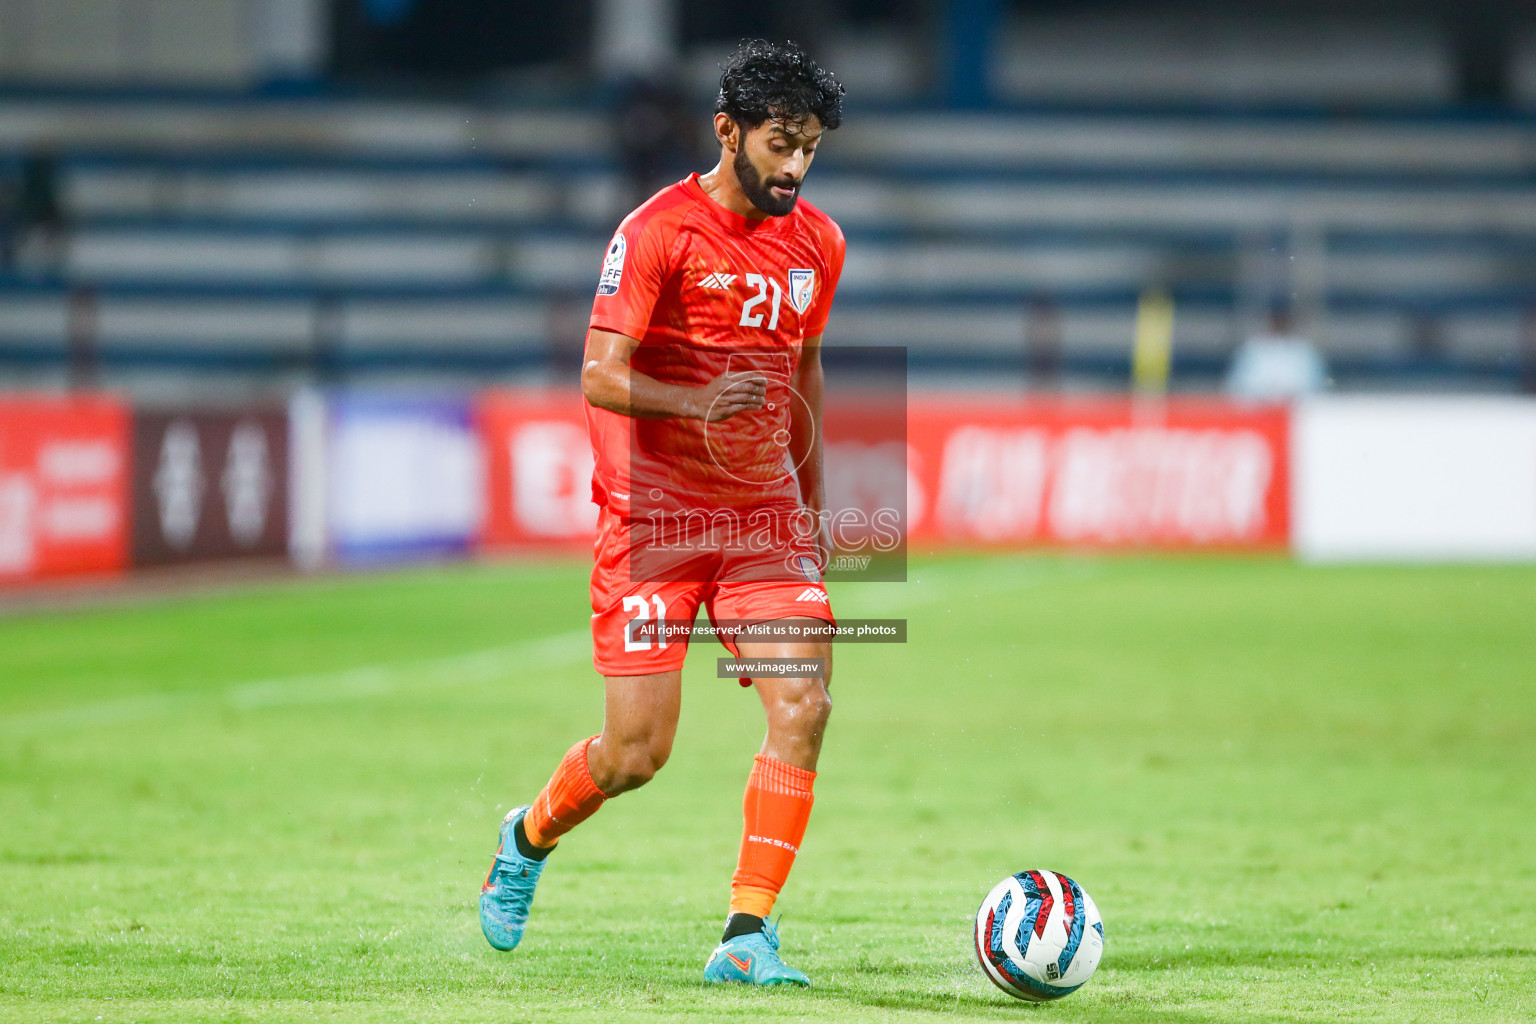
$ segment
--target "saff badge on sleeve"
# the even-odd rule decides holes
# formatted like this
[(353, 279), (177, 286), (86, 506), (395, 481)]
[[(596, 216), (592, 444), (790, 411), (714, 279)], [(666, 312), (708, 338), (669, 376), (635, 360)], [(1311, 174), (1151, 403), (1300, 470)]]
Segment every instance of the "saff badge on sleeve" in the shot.
[(627, 247), (626, 240), (622, 233), (616, 233), (606, 252), (597, 292), (599, 296), (613, 295), (618, 291), (624, 267)]

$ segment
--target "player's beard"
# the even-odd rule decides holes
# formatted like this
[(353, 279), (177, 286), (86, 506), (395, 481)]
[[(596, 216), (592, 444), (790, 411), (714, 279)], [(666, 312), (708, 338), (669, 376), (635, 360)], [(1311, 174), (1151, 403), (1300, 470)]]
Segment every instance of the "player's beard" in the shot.
[[(771, 216), (786, 216), (793, 211), (797, 202), (800, 182), (790, 179), (766, 180), (758, 172), (748, 157), (744, 144), (738, 150), (733, 161), (733, 166), (739, 185), (751, 204), (762, 212)], [(795, 190), (787, 197), (775, 195), (772, 191), (773, 186)]]

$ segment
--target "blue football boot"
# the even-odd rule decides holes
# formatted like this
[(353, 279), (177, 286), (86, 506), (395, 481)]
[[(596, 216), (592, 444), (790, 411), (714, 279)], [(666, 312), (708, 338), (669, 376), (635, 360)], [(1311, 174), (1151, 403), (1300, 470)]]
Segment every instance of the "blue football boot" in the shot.
[(500, 830), (500, 842), (480, 895), (479, 916), (483, 931), (489, 943), (498, 950), (510, 951), (518, 945), (525, 930), (536, 885), (547, 861), (524, 858), (518, 850), (513, 832), (514, 826), (529, 810), (529, 806), (519, 806), (508, 813)]
[(712, 953), (704, 969), (704, 980), (711, 983), (732, 982), (763, 986), (792, 985), (805, 987), (811, 984), (807, 975), (785, 964), (778, 955), (779, 941), (776, 925), (766, 919), (760, 932), (736, 936), (720, 944)]

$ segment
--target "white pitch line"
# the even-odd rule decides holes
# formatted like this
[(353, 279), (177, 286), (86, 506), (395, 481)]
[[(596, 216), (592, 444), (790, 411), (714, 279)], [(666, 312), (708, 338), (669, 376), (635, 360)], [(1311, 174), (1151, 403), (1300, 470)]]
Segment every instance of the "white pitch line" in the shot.
[(399, 661), (324, 672), (269, 678), (234, 684), (217, 691), (142, 695), (0, 717), (0, 733), (13, 736), (133, 722), (169, 716), (196, 707), (221, 705), (237, 711), (253, 711), (274, 707), (371, 699), (387, 693), (424, 685), (436, 688), (492, 681), (511, 672), (552, 668), (578, 661), (590, 654), (590, 633), (584, 630), (524, 641), (496, 648), (434, 658)]

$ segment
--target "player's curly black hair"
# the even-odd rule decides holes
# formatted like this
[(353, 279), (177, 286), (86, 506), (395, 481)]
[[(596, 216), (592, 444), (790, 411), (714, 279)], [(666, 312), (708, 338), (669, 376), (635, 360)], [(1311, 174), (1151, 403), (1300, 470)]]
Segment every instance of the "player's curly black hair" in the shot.
[(770, 118), (798, 126), (814, 115), (826, 130), (836, 129), (841, 122), (844, 88), (834, 75), (817, 64), (803, 49), (793, 42), (778, 44), (761, 39), (745, 39), (724, 65), (715, 110), (727, 114), (738, 124), (747, 129), (754, 129)]

